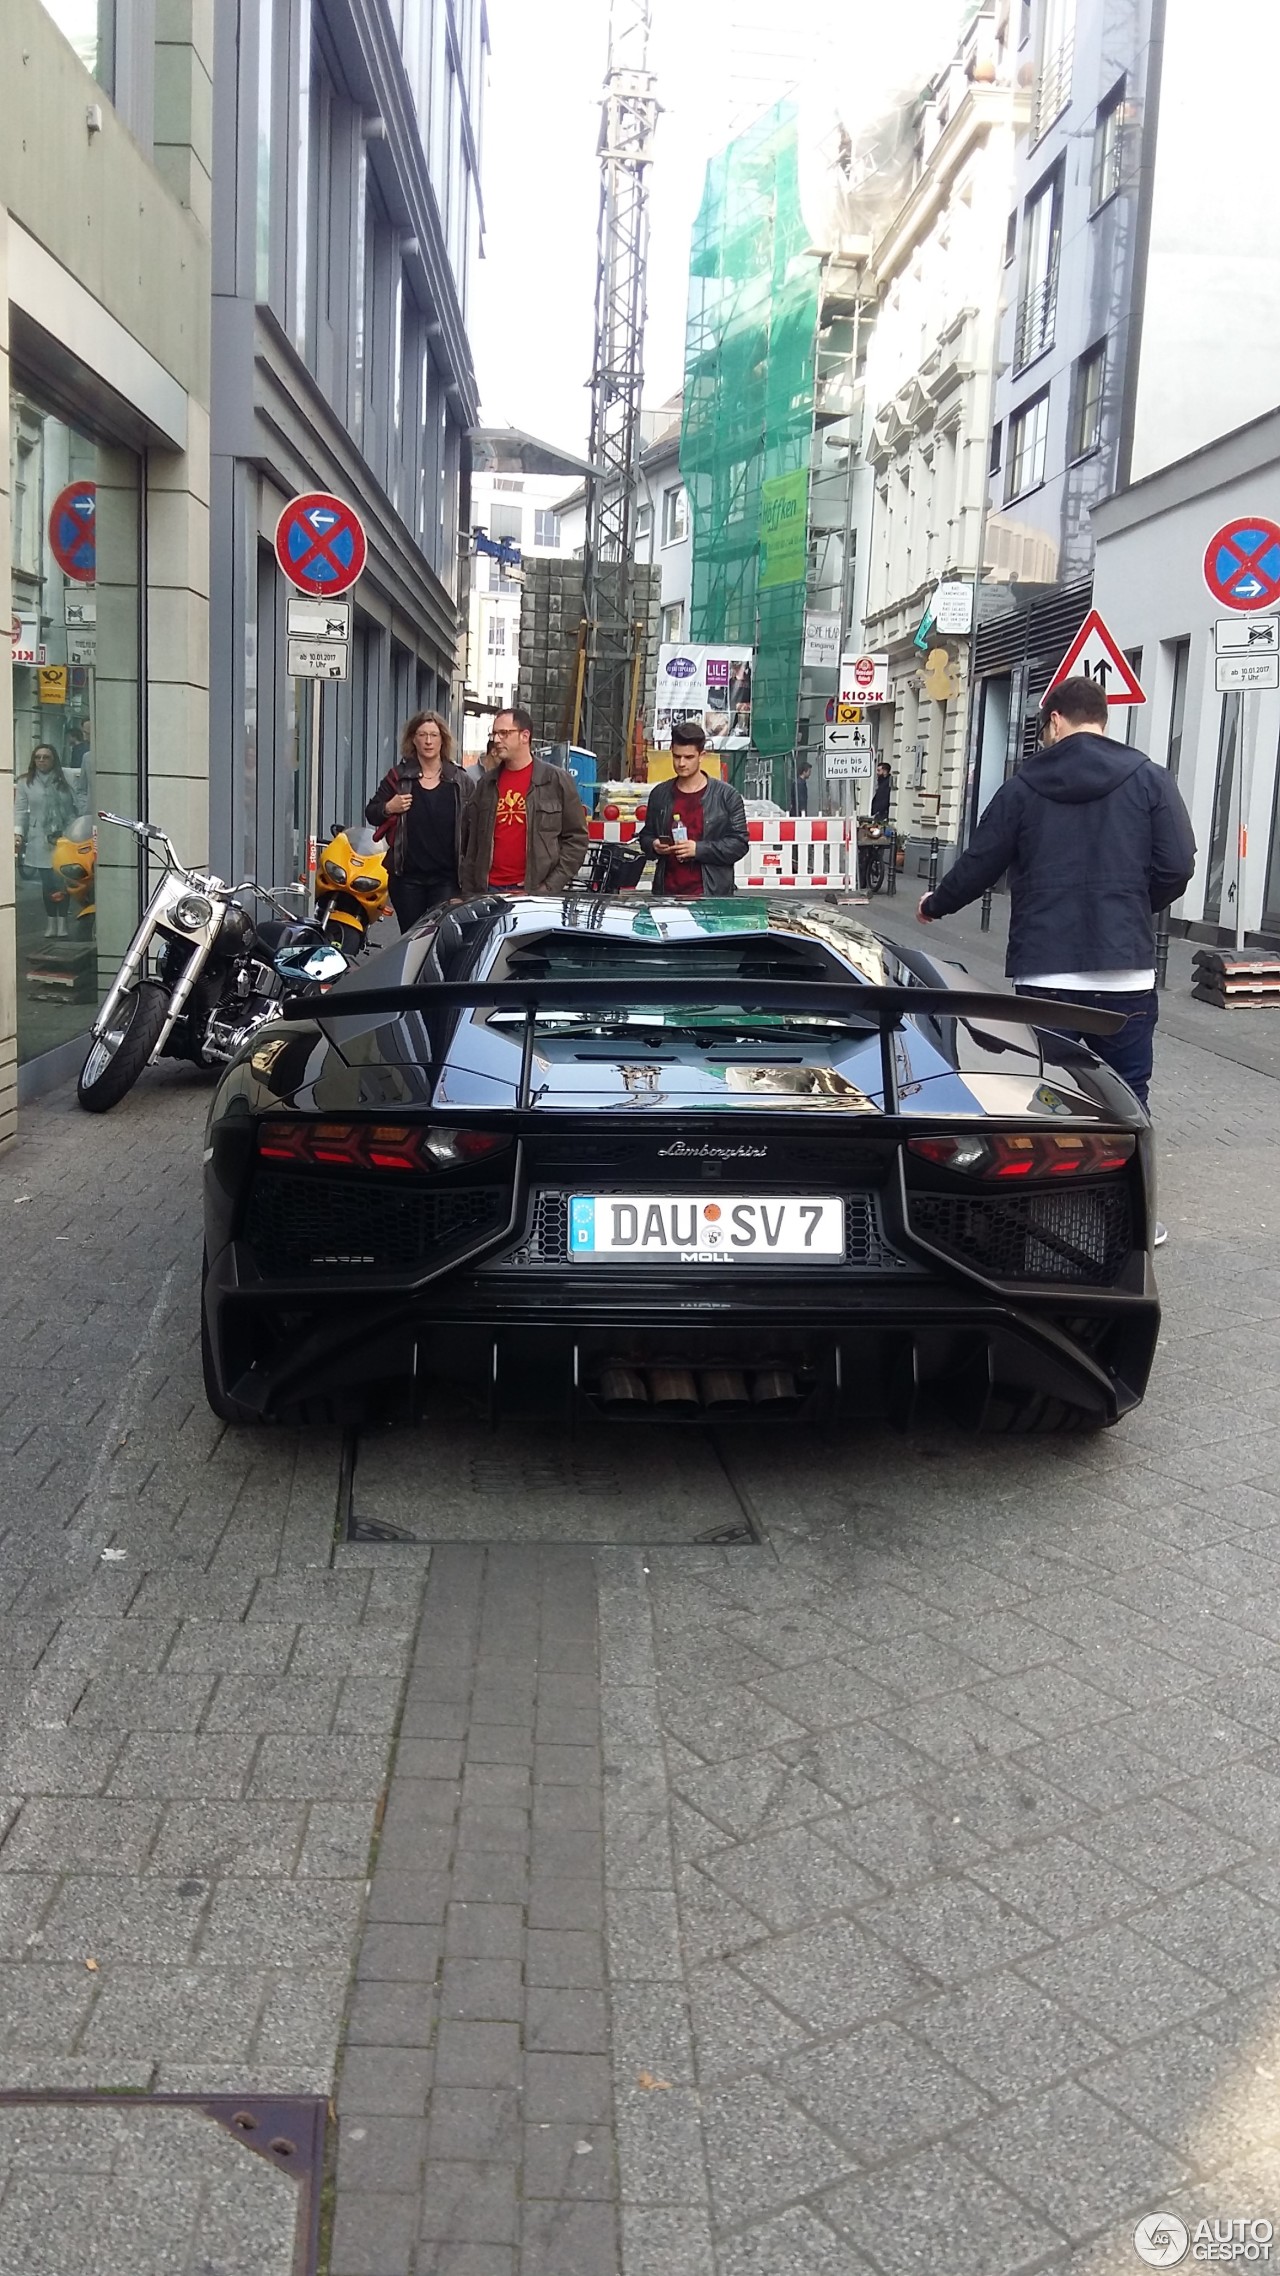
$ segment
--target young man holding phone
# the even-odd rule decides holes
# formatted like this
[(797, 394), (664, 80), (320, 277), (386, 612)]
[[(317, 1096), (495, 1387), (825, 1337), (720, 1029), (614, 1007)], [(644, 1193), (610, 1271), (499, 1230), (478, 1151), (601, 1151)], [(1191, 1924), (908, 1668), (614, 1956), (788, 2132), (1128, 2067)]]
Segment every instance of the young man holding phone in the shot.
[(657, 862), (653, 893), (688, 898), (719, 897), (734, 893), (734, 865), (746, 856), (749, 846), (745, 809), (741, 794), (725, 780), (707, 775), (702, 767), (706, 733), (698, 722), (678, 722), (672, 726), (672, 777), (653, 786), (648, 793), (646, 821), (635, 842)]

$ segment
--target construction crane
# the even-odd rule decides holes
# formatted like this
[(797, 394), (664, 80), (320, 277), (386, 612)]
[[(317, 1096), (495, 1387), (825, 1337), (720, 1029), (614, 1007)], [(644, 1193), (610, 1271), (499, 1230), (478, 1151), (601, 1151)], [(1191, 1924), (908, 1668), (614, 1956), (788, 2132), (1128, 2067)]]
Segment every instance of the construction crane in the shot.
[(599, 141), (601, 176), (590, 441), (583, 568), (583, 614), (572, 708), (571, 740), (595, 751), (602, 772), (628, 773), (640, 702), (644, 652), (643, 628), (637, 618), (633, 552), (639, 467), (648, 236), (648, 168), (651, 161), (658, 109), (654, 76), (647, 67), (652, 0), (610, 0), (609, 46)]

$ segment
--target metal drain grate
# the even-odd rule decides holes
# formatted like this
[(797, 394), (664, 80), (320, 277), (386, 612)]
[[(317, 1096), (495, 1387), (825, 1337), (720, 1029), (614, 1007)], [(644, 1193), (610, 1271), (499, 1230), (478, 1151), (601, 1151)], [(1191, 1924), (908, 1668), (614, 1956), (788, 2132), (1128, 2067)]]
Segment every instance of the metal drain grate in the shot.
[(69, 2091), (0, 2090), (0, 2276), (48, 2276), (91, 2267), (97, 2276), (196, 2276), (203, 2268), (253, 2267), (254, 2276), (316, 2276), (327, 2104), (323, 2097), (210, 2096)]

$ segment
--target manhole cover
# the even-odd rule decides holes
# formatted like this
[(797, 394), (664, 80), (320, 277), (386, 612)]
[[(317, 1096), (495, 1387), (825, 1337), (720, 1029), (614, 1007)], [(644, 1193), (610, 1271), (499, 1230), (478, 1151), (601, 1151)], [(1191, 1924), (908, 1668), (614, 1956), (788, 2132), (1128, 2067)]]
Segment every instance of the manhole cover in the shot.
[(495, 1433), (469, 1421), (426, 1428), (361, 1433), (355, 1444), (351, 1473), (349, 1538), (422, 1543), (548, 1542), (609, 1545), (678, 1546), (711, 1539), (729, 1542), (756, 1538), (713, 1442), (702, 1433), (674, 1426), (665, 1436), (653, 1427), (584, 1427), (571, 1439), (556, 1425), (508, 1424)]
[(285, 2098), (0, 2092), (0, 2276), (313, 2276), (317, 2258), (326, 2101), (319, 2097)]

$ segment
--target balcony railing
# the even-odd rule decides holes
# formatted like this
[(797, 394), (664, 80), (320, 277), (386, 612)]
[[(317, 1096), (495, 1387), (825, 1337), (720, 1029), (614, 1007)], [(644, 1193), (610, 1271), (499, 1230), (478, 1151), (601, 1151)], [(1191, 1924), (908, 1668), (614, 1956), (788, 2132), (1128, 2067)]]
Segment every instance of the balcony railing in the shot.
[(1056, 303), (1058, 284), (1058, 270), (1056, 261), (1047, 276), (1019, 303), (1016, 319), (1013, 362), (1016, 373), (1053, 344), (1056, 319)]
[(1037, 83), (1031, 130), (1031, 143), (1037, 142), (1070, 101), (1074, 53), (1074, 26), (1054, 53), (1044, 58)]

